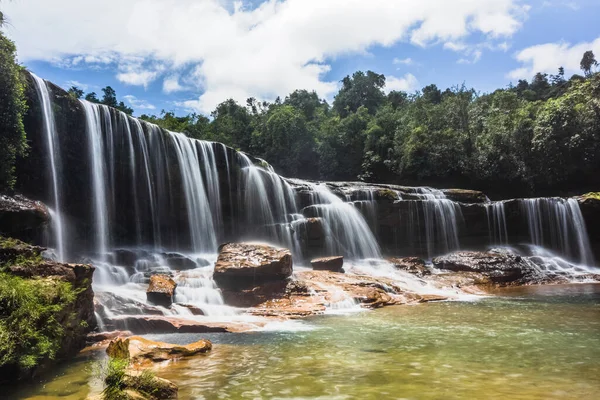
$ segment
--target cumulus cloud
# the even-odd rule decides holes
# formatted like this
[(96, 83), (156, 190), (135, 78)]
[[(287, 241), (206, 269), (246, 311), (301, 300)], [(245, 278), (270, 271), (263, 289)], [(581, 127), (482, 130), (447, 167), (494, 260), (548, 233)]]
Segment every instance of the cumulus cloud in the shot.
[(179, 76), (177, 75), (171, 75), (164, 79), (163, 84), (163, 91), (168, 94), (181, 91), (186, 89), (179, 82)]
[(97, 65), (115, 65), (118, 80), (128, 84), (146, 86), (162, 77), (167, 77), (162, 86), (166, 92), (177, 87), (168, 77), (184, 70), (191, 71), (190, 77), (181, 76), (181, 83), (193, 79), (192, 85), (202, 92), (195, 104), (199, 111), (208, 112), (219, 102), (230, 97), (242, 102), (249, 96), (270, 100), (299, 88), (314, 90), (322, 97), (330, 97), (338, 85), (324, 78), (332, 59), (350, 54), (366, 54), (371, 46), (390, 46), (402, 40), (417, 46), (426, 46), (453, 41), (459, 42), (472, 34), (483, 35), (493, 40), (509, 37), (519, 29), (528, 9), (520, 0), (422, 0), (268, 0), (255, 7), (238, 1), (210, 0), (180, 0), (176, 1), (152, 0), (52, 0), (11, 1), (3, 5), (3, 10), (11, 19), (13, 28), (8, 26), (8, 33), (18, 43), (20, 60), (41, 60), (79, 65), (93, 62)]
[(138, 99), (136, 96), (132, 95), (126, 95), (122, 97), (135, 109), (146, 110), (154, 110), (157, 108), (152, 104), (151, 104), (145, 100), (141, 99)]
[(580, 62), (584, 53), (589, 50), (593, 50), (596, 55), (600, 55), (600, 37), (591, 42), (584, 42), (573, 45), (565, 42), (557, 43), (549, 43), (528, 47), (518, 52), (515, 56), (516, 60), (520, 62), (522, 66), (508, 73), (508, 77), (512, 79), (531, 79), (536, 72), (551, 73), (556, 73), (559, 67), (564, 67), (566, 74), (583, 73), (580, 69)]
[(386, 83), (385, 90), (387, 94), (391, 91), (398, 91), (411, 92), (417, 89), (419, 84), (417, 79), (413, 74), (407, 73), (401, 78), (390, 76), (386, 77)]

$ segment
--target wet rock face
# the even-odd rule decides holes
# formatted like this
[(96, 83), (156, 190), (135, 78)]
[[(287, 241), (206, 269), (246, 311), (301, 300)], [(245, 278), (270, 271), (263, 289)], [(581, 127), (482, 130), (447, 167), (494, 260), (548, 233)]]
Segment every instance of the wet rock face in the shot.
[(327, 257), (319, 258), (311, 260), (311, 265), (314, 270), (326, 270), (334, 272), (343, 272), (343, 256), (335, 256), (331, 257)]
[(150, 303), (166, 307), (170, 307), (173, 302), (173, 299), (177, 285), (175, 281), (166, 275), (154, 275), (150, 277), (150, 283), (146, 293), (147, 293), (147, 299)]
[(459, 189), (445, 189), (441, 191), (446, 195), (446, 197), (450, 200), (463, 203), (484, 203), (488, 200), (486, 195), (482, 192), (473, 190)]
[(0, 195), (0, 233), (8, 236), (30, 241), (37, 237), (50, 220), (50, 215), (46, 206), (42, 203), (38, 201), (33, 201), (19, 195), (13, 196)]
[(222, 246), (214, 269), (213, 278), (219, 287), (232, 289), (253, 287), (269, 281), (281, 281), (290, 277), (293, 271), (291, 254), (289, 250), (261, 244), (245, 243), (230, 243)]
[(402, 258), (390, 258), (389, 261), (393, 264), (396, 269), (403, 270), (419, 277), (430, 275), (431, 271), (426, 267), (424, 260), (418, 257), (406, 257)]
[(480, 273), (486, 276), (494, 283), (505, 283), (518, 281), (523, 278), (530, 269), (520, 256), (508, 253), (463, 251), (459, 251), (443, 256), (434, 258), (433, 263), (436, 268), (444, 269), (456, 272), (462, 271), (475, 272)]

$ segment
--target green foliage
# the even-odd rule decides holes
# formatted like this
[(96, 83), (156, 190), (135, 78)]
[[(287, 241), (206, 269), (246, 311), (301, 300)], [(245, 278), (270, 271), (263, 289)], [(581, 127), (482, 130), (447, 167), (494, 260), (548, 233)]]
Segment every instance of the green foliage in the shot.
[(27, 108), (25, 100), (23, 78), (20, 73), (21, 69), (16, 60), (16, 49), (13, 43), (0, 32), (0, 156), (0, 192), (12, 190), (15, 183), (15, 162), (17, 157), (25, 155), (28, 149), (23, 122), (23, 117)]
[(69, 283), (58, 280), (44, 279), (25, 279), (5, 273), (0, 273), (0, 366), (15, 365), (22, 371), (27, 371), (33, 369), (46, 359), (54, 359), (60, 347), (65, 331), (60, 319), (61, 314), (75, 302), (77, 294)]
[(596, 200), (600, 200), (600, 192), (590, 192), (585, 194), (581, 197), (594, 199)]
[(357, 112), (360, 107), (365, 107), (373, 115), (379, 106), (384, 102), (385, 96), (383, 89), (385, 85), (385, 76), (381, 74), (377, 74), (371, 71), (364, 72), (359, 71), (354, 73), (352, 77), (346, 76), (342, 81), (342, 86), (333, 103), (333, 108), (340, 116), (345, 117), (352, 113)]
[(84, 91), (80, 89), (76, 86), (72, 86), (72, 87), (68, 89), (68, 94), (74, 98), (75, 99), (80, 99), (83, 97), (84, 93)]
[(580, 67), (587, 77), (588, 76), (592, 73), (592, 68), (597, 66), (599, 64), (598, 63), (592, 50), (585, 52), (580, 63)]
[(102, 393), (103, 400), (128, 400), (129, 398), (125, 390), (126, 386), (126, 371), (130, 360), (118, 358), (110, 358), (105, 368), (105, 375), (104, 379), (105, 387)]
[[(85, 95), (85, 100), (92, 102), (106, 105), (117, 109), (129, 115), (132, 115), (134, 111), (133, 109), (125, 105), (126, 104), (122, 101), (117, 100), (116, 92), (111, 86), (107, 86), (102, 89), (103, 95), (102, 100), (98, 99), (96, 92), (91, 92)], [(79, 99), (83, 96), (83, 91), (74, 86), (69, 89), (68, 93), (75, 98)]]

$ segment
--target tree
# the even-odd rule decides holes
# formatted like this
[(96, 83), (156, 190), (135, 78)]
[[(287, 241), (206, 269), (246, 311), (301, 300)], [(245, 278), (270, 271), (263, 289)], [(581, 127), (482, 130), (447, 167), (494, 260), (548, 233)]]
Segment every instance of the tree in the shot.
[(115, 90), (111, 87), (110, 86), (107, 86), (101, 90), (104, 94), (101, 103), (111, 107), (117, 108), (118, 107), (118, 103)]
[(233, 98), (219, 104), (215, 110), (211, 114), (213, 121), (211, 128), (211, 132), (214, 136), (214, 140), (220, 141), (238, 149), (245, 151), (250, 151), (252, 132), (252, 126), (251, 128), (252, 117), (246, 108), (241, 106)]
[(310, 166), (314, 164), (313, 139), (307, 126), (306, 119), (301, 111), (290, 105), (282, 105), (270, 111), (263, 132), (255, 132), (252, 139), (261, 141), (259, 146), (265, 149), (260, 155), (270, 162), (279, 172), (287, 176), (300, 176), (304, 177), (309, 174)]
[(580, 67), (586, 76), (590, 76), (592, 72), (592, 67), (596, 67), (598, 64), (597, 60), (595, 58), (594, 52), (590, 50), (585, 52), (582, 59), (580, 63)]
[(72, 97), (76, 99), (80, 99), (83, 97), (84, 93), (85, 92), (77, 87), (77, 86), (73, 86), (69, 88), (68, 92)]
[(97, 95), (95, 92), (91, 92), (87, 94), (86, 93), (85, 100), (96, 103), (100, 103), (100, 101), (97, 97)]
[(358, 71), (353, 74), (352, 77), (346, 76), (342, 81), (342, 87), (339, 92), (335, 97), (333, 105), (334, 110), (342, 117), (347, 117), (350, 113), (354, 113), (361, 107), (365, 107), (370, 114), (374, 115), (379, 106), (384, 102), (385, 96), (383, 89), (385, 85), (385, 76), (381, 74), (377, 74), (371, 71), (364, 72)]
[(0, 32), (0, 158), (0, 192), (12, 190), (16, 181), (15, 172), (16, 157), (25, 156), (28, 149), (23, 121), (23, 117), (27, 109), (24, 92), (24, 84), (21, 69), (16, 60), (16, 46)]

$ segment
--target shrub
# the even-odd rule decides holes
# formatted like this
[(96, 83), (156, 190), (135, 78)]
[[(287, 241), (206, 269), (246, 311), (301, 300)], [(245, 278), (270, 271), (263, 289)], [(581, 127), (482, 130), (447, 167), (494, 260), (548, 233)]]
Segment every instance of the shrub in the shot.
[(0, 276), (0, 368), (13, 365), (17, 367), (20, 372), (28, 372), (38, 366), (46, 359), (54, 359), (60, 349), (62, 339), (65, 333), (63, 325), (65, 317), (64, 310), (75, 302), (77, 294), (73, 289), (70, 283), (49, 279), (25, 279), (2, 272)]

